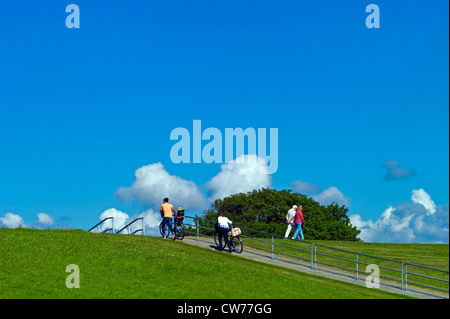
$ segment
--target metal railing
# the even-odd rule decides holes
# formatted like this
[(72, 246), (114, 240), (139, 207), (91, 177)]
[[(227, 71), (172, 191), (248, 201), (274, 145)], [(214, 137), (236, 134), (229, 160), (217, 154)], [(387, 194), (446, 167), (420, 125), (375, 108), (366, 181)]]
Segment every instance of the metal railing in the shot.
[[(314, 244), (309, 241), (288, 239), (282, 236), (266, 232), (244, 227), (239, 227), (247, 233), (241, 235), (244, 246), (271, 253), (271, 260), (275, 259), (275, 255), (280, 255), (308, 262), (310, 269), (317, 270), (317, 264), (323, 265), (329, 268), (338, 268), (354, 274), (356, 279), (359, 280), (360, 274), (371, 275), (373, 274), (366, 271), (360, 270), (360, 265), (375, 265), (379, 268), (384, 270), (385, 275), (378, 275), (387, 281), (400, 283), (400, 290), (408, 290), (408, 284), (418, 287), (421, 287), (445, 292), (449, 292), (448, 286), (449, 280), (429, 276), (408, 271), (408, 266), (446, 274), (448, 279), (448, 271), (423, 266), (391, 259), (328, 246), (320, 244)], [(185, 223), (186, 227), (185, 232), (196, 236), (197, 240), (201, 237), (213, 239), (214, 235), (207, 235), (215, 233), (216, 229), (200, 225), (200, 221), (203, 223), (214, 225), (215, 221), (206, 220), (200, 217), (185, 216), (185, 218), (194, 220), (192, 224)], [(140, 217), (132, 221), (115, 233), (118, 234), (127, 229), (129, 234), (134, 234), (140, 231), (145, 235), (144, 218)], [(107, 217), (87, 231), (89, 232), (97, 227), (100, 233), (100, 225), (111, 218), (111, 228), (103, 229), (103, 233), (110, 231), (114, 233), (113, 217)], [(411, 281), (407, 276), (414, 276), (420, 278), (427, 279), (426, 284)], [(429, 281), (440, 283), (446, 283), (447, 289), (430, 285)], [(131, 225), (141, 220), (141, 228), (135, 230), (131, 233)], [(265, 237), (255, 237), (248, 235), (248, 231), (260, 235)], [(294, 245), (305, 245), (308, 247), (303, 248), (291, 246)], [(283, 244), (275, 241), (275, 239), (283, 239)], [(289, 249), (294, 251), (294, 253), (286, 253)], [(393, 265), (399, 265), (399, 269), (393, 268)], [(280, 251), (277, 247), (282, 247), (285, 251)], [(324, 257), (319, 261), (318, 256)], [(368, 261), (377, 260), (377, 263)], [(340, 264), (333, 261), (338, 260)], [(200, 230), (204, 230), (203, 234)]]
[[(403, 290), (404, 288), (404, 281), (403, 262), (391, 259), (370, 255), (342, 249), (334, 247), (327, 246), (320, 244), (314, 244), (314, 255), (315, 259), (314, 262), (316, 268), (318, 263), (324, 265), (334, 268), (333, 267), (339, 268), (351, 272), (355, 272), (355, 278), (359, 281), (359, 274), (371, 275), (372, 273), (367, 272), (359, 269), (359, 265), (366, 265), (366, 267), (374, 264), (373, 262), (369, 263), (361, 260), (361, 257), (365, 257), (379, 261), (383, 261), (401, 265), (400, 266), (400, 269), (395, 269), (390, 267), (382, 266), (378, 262), (376, 265), (378, 268), (387, 270), (390, 273), (400, 273), (400, 278), (394, 278), (389, 276), (385, 276), (379, 275), (379, 278), (383, 278), (392, 281), (401, 283), (400, 289)], [(341, 265), (329, 263), (324, 261), (318, 261), (316, 256), (323, 256), (334, 260), (335, 259), (339, 260), (344, 261), (351, 265), (354, 264), (355, 268), (350, 268), (341, 264)], [(325, 253), (318, 252), (316, 247), (321, 247), (346, 254), (354, 255), (354, 259), (351, 259), (340, 256), (333, 255)]]
[[(432, 289), (441, 290), (439, 291), (449, 292), (448, 286), (449, 284), (449, 280), (442, 279), (425, 275), (423, 274), (419, 274), (408, 271), (408, 266), (417, 268), (422, 269), (430, 270), (434, 272), (447, 274), (447, 278), (450, 271), (446, 271), (415, 264), (409, 263), (405, 263), (405, 290), (409, 289), (408, 288), (408, 284), (422, 287)], [(440, 287), (438, 287), (427, 285), (423, 283), (419, 283), (408, 280), (408, 275), (427, 279), (428, 281), (430, 280), (433, 282), (441, 282), (446, 283), (448, 289), (444, 289)]]
[(102, 231), (102, 233), (107, 233), (105, 232), (111, 231), (111, 233), (114, 233), (114, 222), (113, 224), (114, 217), (108, 217), (104, 219), (87, 231), (90, 232), (97, 227), (98, 227), (98, 232), (100, 232), (100, 225), (104, 223), (106, 221), (110, 219), (111, 219), (111, 228), (108, 228)]
[[(313, 259), (313, 244), (309, 242), (301, 240), (285, 239), (285, 237), (278, 235), (244, 227), (240, 227), (240, 229), (266, 236), (271, 241), (258, 237), (259, 238), (241, 234), (243, 235), (239, 236), (244, 239), (248, 239), (256, 242), (251, 244), (244, 240), (243, 242), (244, 246), (266, 251), (271, 253), (271, 260), (275, 259), (275, 255), (281, 255), (306, 261), (310, 264), (310, 268), (314, 269)], [(214, 237), (200, 233), (200, 229), (211, 231), (215, 232), (214, 228), (211, 228), (199, 225), (199, 221), (208, 222), (206, 223), (214, 224), (215, 222), (197, 217), (185, 216), (187, 218), (194, 219), (195, 224), (185, 224), (194, 228), (197, 232), (192, 232), (186, 229), (186, 233), (190, 233), (196, 235), (198, 240), (200, 236), (211, 238)], [(289, 241), (298, 243), (302, 245), (307, 245), (309, 249), (296, 247), (275, 242), (275, 238), (279, 238)], [(304, 257), (298, 254), (296, 255), (290, 254), (277, 250), (276, 247), (282, 247), (293, 250), (296, 252), (306, 253), (308, 257)], [(260, 246), (256, 246), (256, 243), (264, 243)]]
[[(137, 218), (123, 227), (123, 228), (116, 232), (116, 234), (118, 234), (122, 232), (123, 230), (128, 229), (128, 234), (134, 234), (140, 231), (142, 232), (142, 235), (145, 235), (144, 220), (144, 218), (142, 217), (138, 217), (140, 218)], [(132, 233), (131, 230), (131, 225), (138, 221), (141, 220), (142, 224), (141, 223), (141, 228), (133, 231)]]
[[(313, 269), (314, 268), (313, 259), (313, 244), (309, 242), (302, 240), (295, 240), (278, 235), (252, 229), (244, 227), (240, 227), (241, 229), (264, 235), (270, 238), (272, 240), (270, 241), (246, 235), (241, 235), (242, 238), (245, 238), (270, 245), (271, 249), (255, 246), (247, 243), (245, 246), (270, 252), (271, 254), (271, 260), (275, 259), (275, 254), (285, 256), (302, 260), (306, 261), (310, 264), (310, 268)], [(293, 241), (300, 244), (308, 246), (309, 250), (297, 247), (287, 245), (275, 242), (275, 238), (283, 239), (288, 242)], [(298, 255), (294, 255), (283, 252), (276, 250), (276, 247), (282, 247), (293, 250), (297, 252), (303, 252), (307, 254), (308, 258)]]
[[(375, 264), (379, 269), (383, 269), (384, 275), (379, 274), (379, 278), (383, 278), (386, 285), (393, 282), (399, 284), (400, 290), (407, 290), (409, 284), (431, 289), (437, 289), (448, 293), (449, 289), (444, 289), (428, 285), (408, 281), (408, 275), (412, 275), (426, 278), (432, 280), (448, 283), (450, 281), (409, 272), (407, 270), (407, 265), (425, 268), (431, 271), (436, 271), (448, 274), (448, 271), (406, 263), (397, 260), (376, 256), (324, 245), (320, 244), (315, 244), (301, 240), (284, 239), (285, 237), (278, 235), (243, 227), (239, 227), (247, 232), (253, 232), (267, 237), (271, 241), (242, 234), (243, 244), (245, 247), (249, 247), (271, 253), (271, 258), (275, 260), (275, 255), (280, 255), (305, 261), (309, 263), (311, 269), (316, 270), (318, 264), (326, 266), (328, 268), (339, 268), (351, 273), (355, 273), (355, 279), (360, 280), (360, 274), (369, 276), (373, 273), (360, 269), (360, 265), (370, 266)], [(214, 225), (215, 221), (206, 220), (200, 217), (184, 216), (189, 219), (193, 219), (193, 224), (184, 224), (191, 227), (194, 231), (190, 231), (187, 227), (186, 232), (196, 236), (197, 240), (201, 237), (213, 238), (213, 236), (201, 233), (201, 229), (213, 233), (216, 229), (200, 225), (199, 221), (208, 223)], [(297, 252), (301, 252), (304, 256), (289, 254), (276, 249), (276, 247), (282, 247), (286, 249), (291, 249)], [(304, 245), (308, 245), (310, 249), (291, 246), (288, 243)], [(274, 241), (278, 238), (283, 238), (286, 244), (282, 244)], [(331, 261), (336, 259), (345, 263), (338, 264)], [(253, 242), (262, 243), (262, 246), (258, 246)], [(319, 251), (317, 250), (324, 247), (325, 251)], [(318, 261), (318, 256), (325, 257)], [(342, 254), (352, 255), (343, 257)], [(304, 255), (308, 253), (308, 258)]]

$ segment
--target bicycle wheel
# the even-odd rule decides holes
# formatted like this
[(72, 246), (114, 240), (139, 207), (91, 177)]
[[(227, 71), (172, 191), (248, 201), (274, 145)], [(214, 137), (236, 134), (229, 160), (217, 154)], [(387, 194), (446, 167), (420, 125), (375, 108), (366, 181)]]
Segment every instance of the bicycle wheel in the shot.
[[(215, 243), (218, 248), (220, 249), (219, 237), (219, 233), (217, 231), (214, 236)], [(227, 248), (228, 249), (226, 246), (225, 240), (223, 236), (222, 238), (222, 249), (223, 249)]]
[(216, 246), (220, 248), (219, 239), (219, 234), (217, 231), (214, 236), (214, 239)]
[(241, 253), (243, 250), (243, 244), (242, 240), (238, 237), (235, 237), (230, 240), (230, 243), (233, 251), (237, 253)]
[(183, 240), (185, 236), (185, 234), (184, 227), (180, 225), (176, 225), (174, 230), (175, 232), (176, 239)]
[(163, 228), (163, 223), (160, 223), (159, 229), (161, 234), (161, 236), (165, 236), (168, 237), (170, 233), (170, 229), (168, 224), (166, 222), (164, 229)]

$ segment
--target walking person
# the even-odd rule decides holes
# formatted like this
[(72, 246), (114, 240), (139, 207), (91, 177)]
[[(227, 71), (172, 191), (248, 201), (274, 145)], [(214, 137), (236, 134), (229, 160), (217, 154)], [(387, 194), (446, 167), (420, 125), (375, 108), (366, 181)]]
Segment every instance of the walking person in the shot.
[(229, 247), (229, 253), (233, 252), (232, 251), (231, 245), (229, 241), (228, 234), (230, 230), (230, 226), (228, 225), (232, 224), (232, 221), (228, 219), (229, 218), (223, 216), (222, 212), (218, 212), (219, 240), (219, 247), (220, 251), (224, 250), (222, 242), (223, 237), (225, 241), (225, 245)]
[(296, 230), (292, 239), (297, 239), (298, 235), (300, 234), (301, 239), (304, 240), (303, 230), (302, 229), (302, 225), (304, 224), (304, 220), (302, 212), (302, 205), (299, 205), (298, 209), (295, 214), (294, 221), (294, 222), (296, 226)]
[(285, 239), (287, 239), (290, 234), (292, 229), (294, 226), (294, 219), (297, 208), (297, 205), (293, 205), (293, 207), (287, 212), (286, 217), (287, 229), (285, 235)]
[[(169, 204), (169, 200), (168, 198), (164, 198), (163, 203), (161, 206), (160, 211), (162, 218), (163, 216), (162, 227), (163, 231), (168, 223), (169, 229), (172, 234), (174, 241), (176, 237), (174, 232), (172, 220), (172, 213), (175, 213), (175, 211), (172, 204)], [(164, 232), (163, 238), (166, 238), (166, 234)]]

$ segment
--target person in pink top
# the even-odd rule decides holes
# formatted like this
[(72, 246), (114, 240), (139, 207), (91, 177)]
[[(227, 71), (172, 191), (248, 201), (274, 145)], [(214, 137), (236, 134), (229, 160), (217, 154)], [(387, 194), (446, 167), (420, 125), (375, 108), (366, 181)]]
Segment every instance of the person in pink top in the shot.
[(302, 205), (299, 205), (294, 218), (294, 222), (296, 226), (296, 230), (292, 239), (297, 239), (298, 235), (300, 234), (301, 239), (304, 240), (304, 237), (302, 229), (302, 225), (304, 222), (304, 220), (302, 212)]

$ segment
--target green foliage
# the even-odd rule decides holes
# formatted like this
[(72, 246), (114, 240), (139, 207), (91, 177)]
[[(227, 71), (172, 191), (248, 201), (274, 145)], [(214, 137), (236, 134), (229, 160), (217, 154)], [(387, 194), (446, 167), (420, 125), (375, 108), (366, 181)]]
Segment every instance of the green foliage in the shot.
[[(264, 189), (254, 190), (246, 194), (242, 193), (237, 194), (221, 199), (216, 200), (214, 204), (204, 213), (204, 219), (215, 221), (219, 212), (221, 212), (232, 221), (235, 225), (284, 236), (287, 226), (285, 222), (287, 212), (294, 205), (303, 205), (303, 214), (305, 221), (303, 229), (305, 240), (329, 240), (352, 241), (360, 241), (356, 237), (360, 232), (357, 228), (351, 225), (349, 217), (347, 216), (348, 208), (344, 206), (340, 206), (336, 203), (326, 206), (321, 205), (316, 201), (304, 195), (286, 190)], [(203, 222), (202, 225), (208, 227), (207, 223)]]

